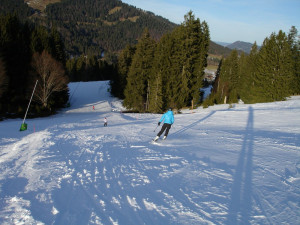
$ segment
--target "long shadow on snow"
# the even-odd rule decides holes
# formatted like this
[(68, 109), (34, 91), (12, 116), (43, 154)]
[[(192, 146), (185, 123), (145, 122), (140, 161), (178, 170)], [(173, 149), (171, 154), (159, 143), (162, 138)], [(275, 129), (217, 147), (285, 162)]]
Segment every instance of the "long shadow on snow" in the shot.
[(216, 113), (216, 111), (213, 111), (211, 112), (206, 116), (199, 120), (179, 130), (174, 133), (173, 133), (168, 136), (177, 136), (181, 134), (187, 130), (190, 129), (195, 126), (201, 122), (205, 121), (207, 119)]
[(242, 147), (236, 168), (235, 172), (233, 185), (231, 193), (231, 201), (229, 205), (229, 210), (227, 219), (226, 224), (230, 225), (242, 223), (243, 224), (250, 224), (251, 215), (252, 209), (252, 186), (253, 154), (253, 148), (254, 138), (253, 127), (254, 121), (253, 108), (249, 106), (249, 113), (247, 125), (243, 143)]

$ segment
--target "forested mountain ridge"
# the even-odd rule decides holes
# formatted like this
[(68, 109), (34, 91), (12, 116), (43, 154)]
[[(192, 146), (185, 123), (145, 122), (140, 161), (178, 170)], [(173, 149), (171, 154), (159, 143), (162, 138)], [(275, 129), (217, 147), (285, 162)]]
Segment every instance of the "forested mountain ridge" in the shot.
[(156, 16), (152, 13), (140, 10), (116, 0), (103, 0), (99, 1), (91, 0), (65, 0), (59, 3), (48, 5), (45, 11), (48, 20), (58, 26), (65, 40), (66, 49), (70, 51), (73, 54), (83, 53), (87, 55), (90, 54), (96, 55), (100, 53), (101, 55), (101, 51), (116, 52), (124, 49), (127, 44), (136, 44), (136, 40), (140, 38), (140, 36), (146, 27), (148, 28), (151, 35), (154, 39), (158, 39), (164, 34), (172, 30), (177, 25), (161, 17)]
[[(36, 8), (43, 8), (35, 4), (35, 14), (25, 15), (19, 9), (24, 9), (32, 5), (30, 1), (27, 7), (22, 0), (4, 0), (4, 4), (0, 7), (0, 13), (5, 13), (17, 11), (22, 13), (21, 18), (30, 18), (36, 23), (49, 27), (55, 26), (62, 35), (67, 52), (71, 55), (101, 55), (102, 51), (109, 52), (117, 52), (123, 49), (128, 44), (135, 44), (146, 27), (148, 28), (151, 35), (154, 39), (158, 39), (164, 34), (172, 30), (177, 25), (161, 17), (157, 16), (150, 12), (147, 12), (125, 4), (118, 0), (65, 0), (48, 5), (43, 11)], [(45, 4), (45, 1), (40, 1), (41, 4)]]
[[(112, 52), (116, 53), (125, 48), (126, 44), (136, 44), (144, 30), (147, 27), (151, 36), (156, 40), (160, 39), (163, 35), (172, 31), (177, 25), (162, 17), (126, 4), (119, 0), (61, 0), (38, 0), (40, 1), (22, 0), (4, 0), (0, 7), (0, 14), (17, 11), (18, 16), (23, 19), (28, 18), (39, 24), (49, 27), (55, 26), (61, 34), (63, 38), (66, 50), (70, 55), (77, 56), (82, 54), (87, 55), (96, 55), (100, 56), (103, 52)], [(210, 42), (210, 46), (209, 53), (219, 55), (230, 55), (231, 49), (221, 46), (213, 42)]]

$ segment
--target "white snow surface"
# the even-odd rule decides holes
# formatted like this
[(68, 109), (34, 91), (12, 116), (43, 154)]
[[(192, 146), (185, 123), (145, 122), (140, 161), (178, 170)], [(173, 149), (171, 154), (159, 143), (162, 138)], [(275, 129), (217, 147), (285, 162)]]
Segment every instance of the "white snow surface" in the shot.
[[(22, 119), (11, 119), (0, 122), (0, 224), (76, 224), (80, 225), (97, 224), (131, 225), (136, 224), (185, 224), (189, 225), (198, 224), (285, 224), (300, 225), (300, 96), (290, 98), (286, 101), (260, 104), (217, 105), (206, 109), (184, 110), (175, 116), (175, 122), (171, 129), (167, 140), (152, 144), (151, 139), (155, 137), (160, 128), (155, 129), (161, 116), (157, 114), (125, 114), (120, 100), (111, 97), (108, 92), (109, 82), (69, 83), (71, 107), (64, 110), (53, 116), (46, 118), (27, 119), (28, 130), (19, 132)], [(102, 127), (105, 116), (108, 120), (108, 127)]]

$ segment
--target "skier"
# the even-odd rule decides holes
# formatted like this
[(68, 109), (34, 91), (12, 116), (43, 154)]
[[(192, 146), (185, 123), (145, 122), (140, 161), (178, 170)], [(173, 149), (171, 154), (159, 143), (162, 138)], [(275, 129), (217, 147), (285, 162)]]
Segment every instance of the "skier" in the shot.
[(105, 116), (104, 121), (104, 127), (107, 127), (107, 120)]
[(154, 139), (154, 141), (158, 140), (162, 133), (165, 131), (165, 133), (163, 139), (164, 141), (167, 137), (172, 124), (174, 123), (174, 116), (172, 110), (172, 108), (169, 108), (167, 112), (163, 114), (163, 115), (158, 123), (158, 126), (160, 126), (161, 122), (164, 121), (164, 123), (160, 131)]

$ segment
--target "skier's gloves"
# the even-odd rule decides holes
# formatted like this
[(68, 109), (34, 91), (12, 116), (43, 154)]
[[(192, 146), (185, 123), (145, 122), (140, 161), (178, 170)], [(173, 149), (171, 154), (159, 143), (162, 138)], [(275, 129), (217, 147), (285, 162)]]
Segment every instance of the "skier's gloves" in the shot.
[(158, 122), (158, 126), (160, 126), (161, 122)]

